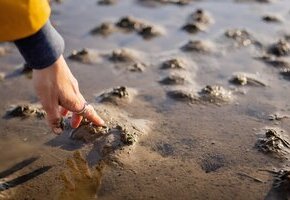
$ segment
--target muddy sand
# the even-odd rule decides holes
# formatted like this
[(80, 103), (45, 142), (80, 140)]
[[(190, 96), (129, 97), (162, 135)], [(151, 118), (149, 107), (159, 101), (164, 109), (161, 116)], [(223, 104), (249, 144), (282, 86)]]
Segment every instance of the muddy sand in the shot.
[(59, 136), (53, 135), (46, 125), (44, 113), (33, 90), (30, 69), (24, 67), (23, 60), (13, 45), (6, 43), (0, 44), (0, 143), (0, 199), (22, 200), (33, 199), (83, 199), (186, 199), (289, 199), (290, 115), (289, 93), (290, 67), (290, 2), (286, 0), (222, 0), (218, 1), (202, 0), (129, 0), (125, 1), (113, 0), (66, 0), (52, 2), (52, 22), (63, 36), (66, 42), (65, 56), (71, 69), (79, 81), (80, 88), (86, 99), (93, 104), (98, 112), (106, 120), (106, 127), (97, 127), (85, 121), (80, 128), (73, 130), (64, 119), (64, 133)]

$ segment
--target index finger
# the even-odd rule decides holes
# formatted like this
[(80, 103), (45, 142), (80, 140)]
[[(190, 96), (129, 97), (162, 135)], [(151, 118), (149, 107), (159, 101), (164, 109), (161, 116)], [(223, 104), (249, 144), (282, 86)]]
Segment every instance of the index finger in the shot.
[(105, 124), (104, 120), (99, 116), (95, 110), (92, 105), (88, 104), (86, 112), (83, 115), (83, 117), (87, 118), (90, 121), (94, 124), (98, 126), (104, 126)]

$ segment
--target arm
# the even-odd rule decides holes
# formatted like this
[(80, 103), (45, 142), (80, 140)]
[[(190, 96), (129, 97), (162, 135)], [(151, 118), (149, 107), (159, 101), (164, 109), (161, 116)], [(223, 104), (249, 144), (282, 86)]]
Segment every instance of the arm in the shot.
[[(85, 117), (97, 125), (103, 125), (104, 123), (102, 119), (96, 113), (92, 106), (87, 106), (87, 111), (84, 116), (76, 114), (78, 112), (83, 109), (86, 101), (79, 91), (78, 83), (72, 74), (63, 57), (64, 41), (57, 31), (53, 28), (48, 20), (39, 29), (36, 22), (40, 22), (42, 18), (45, 19), (46, 15), (41, 15), (46, 12), (38, 12), (38, 14), (33, 15), (33, 19), (28, 13), (24, 14), (17, 21), (7, 22), (5, 23), (15, 23), (5, 26), (18, 27), (16, 23), (22, 24), (24, 23), (29, 24), (17, 35), (17, 28), (13, 33), (10, 39), (21, 38), (14, 41), (20, 52), (24, 58), (27, 64), (33, 68), (33, 79), (34, 87), (42, 105), (47, 114), (47, 120), (52, 129), (55, 133), (59, 133), (62, 131), (60, 125), (61, 115), (66, 115), (68, 111), (74, 112), (71, 122), (72, 127), (74, 128), (78, 127), (83, 117)], [(24, 4), (29, 11), (31, 6), (41, 8), (40, 4), (48, 1), (46, 0), (1, 0), (0, 5), (0, 11), (6, 6), (6, 8), (25, 13), (22, 9)], [(6, 34), (0, 33), (0, 40), (9, 36), (9, 30)], [(0, 12), (0, 25), (3, 20), (3, 13)], [(42, 10), (45, 11), (47, 7)], [(30, 33), (32, 30), (33, 34)], [(22, 7), (20, 6), (22, 2)]]

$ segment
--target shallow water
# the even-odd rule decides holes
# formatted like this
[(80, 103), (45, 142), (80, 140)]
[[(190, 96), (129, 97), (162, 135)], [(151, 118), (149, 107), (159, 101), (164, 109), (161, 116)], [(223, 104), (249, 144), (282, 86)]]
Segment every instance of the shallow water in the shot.
[[(60, 137), (56, 137), (50, 133), (43, 120), (29, 119), (0, 119), (0, 148), (2, 153), (0, 157), (0, 172), (26, 159), (34, 157), (38, 159), (3, 179), (0, 179), (0, 184), (31, 172), (45, 166), (51, 166), (49, 170), (35, 177), (28, 177), (28, 181), (0, 192), (0, 198), (5, 199), (92, 199), (183, 199), (264, 199), (271, 189), (272, 179), (271, 174), (259, 171), (259, 169), (274, 169), (289, 166), (288, 161), (278, 159), (260, 152), (254, 147), (259, 133), (266, 127), (279, 127), (290, 132), (289, 119), (278, 121), (268, 121), (268, 115), (278, 112), (289, 115), (290, 109), (288, 89), (290, 82), (281, 77), (278, 70), (253, 58), (262, 54), (263, 49), (251, 45), (247, 47), (237, 47), (234, 42), (223, 35), (226, 30), (234, 28), (245, 28), (265, 47), (277, 41), (290, 31), (289, 1), (282, 0), (271, 3), (257, 3), (252, 1), (240, 2), (225, 0), (194, 1), (185, 6), (167, 5), (145, 6), (132, 0), (120, 1), (111, 6), (98, 6), (95, 1), (83, 0), (67, 0), (60, 4), (53, 4), (52, 22), (63, 36), (66, 42), (66, 57), (73, 49), (92, 48), (105, 53), (123, 47), (134, 49), (140, 53), (141, 61), (148, 65), (143, 73), (131, 72), (126, 69), (126, 65), (117, 65), (104, 59), (98, 64), (88, 65), (68, 60), (69, 65), (79, 81), (82, 92), (88, 101), (96, 103), (95, 95), (106, 89), (122, 85), (134, 88), (139, 92), (132, 102), (119, 105), (120, 110), (110, 110), (113, 118), (118, 118), (119, 114), (127, 113), (129, 119), (143, 119), (151, 121), (149, 130), (134, 146), (112, 152), (109, 157), (102, 157), (93, 143), (88, 144), (72, 141), (66, 134)], [(0, 83), (0, 115), (4, 116), (7, 109), (11, 104), (32, 103), (38, 101), (33, 91), (31, 81), (24, 76), (13, 73), (23, 61), (15, 48), (11, 47), (11, 53), (0, 57), (0, 71), (9, 74), (14, 74)], [(117, 32), (106, 37), (89, 35), (89, 31), (104, 21), (116, 22), (121, 17), (129, 15), (163, 27), (166, 31), (164, 35), (146, 41), (137, 34)], [(209, 84), (217, 84), (233, 91), (233, 101), (225, 105), (203, 104), (193, 104), (177, 101), (168, 97), (165, 92), (175, 89), (190, 89), (197, 91)], [(185, 75), (191, 82), (181, 86), (162, 86), (158, 81), (177, 70), (161, 70), (160, 66), (163, 61), (175, 57), (182, 57), (188, 62), (187, 69), (176, 72)], [(191, 35), (181, 30), (189, 15), (198, 8), (206, 9), (215, 21), (206, 31)], [(73, 157), (74, 151), (80, 151), (86, 158), (93, 174), (100, 160), (105, 160), (105, 166), (101, 171), (102, 176), (97, 175), (92, 178), (79, 177), (77, 171), (72, 171), (66, 160)], [(266, 83), (267, 87), (235, 87), (228, 82), (232, 74), (237, 72), (244, 72), (254, 74)], [(210, 41), (214, 44), (214, 52), (207, 54), (182, 52), (179, 48), (191, 39), (202, 39)], [(269, 13), (282, 15), (284, 22), (279, 24), (262, 22), (261, 17)], [(71, 190), (62, 177), (62, 173), (67, 173), (77, 189)]]

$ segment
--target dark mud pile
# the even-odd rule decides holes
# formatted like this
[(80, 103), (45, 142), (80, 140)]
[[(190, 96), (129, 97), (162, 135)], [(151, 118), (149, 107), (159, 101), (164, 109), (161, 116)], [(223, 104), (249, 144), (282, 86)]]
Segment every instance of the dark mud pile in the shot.
[(64, 133), (59, 136), (54, 136), (45, 124), (45, 115), (33, 90), (31, 69), (25, 64), (14, 46), (8, 43), (0, 43), (0, 151), (0, 199), (65, 199), (256, 199), (289, 199), (290, 105), (289, 81), (290, 77), (290, 2), (286, 0), (222, 0), (218, 1), (200, 0), (95, 0), (59, 1), (51, 1), (52, 11), (51, 21), (63, 36), (66, 42), (65, 56), (71, 69), (79, 81), (80, 88), (88, 102), (92, 103), (99, 114), (106, 122), (106, 127), (97, 127), (85, 120), (78, 129), (70, 128), (68, 121), (63, 121)]

